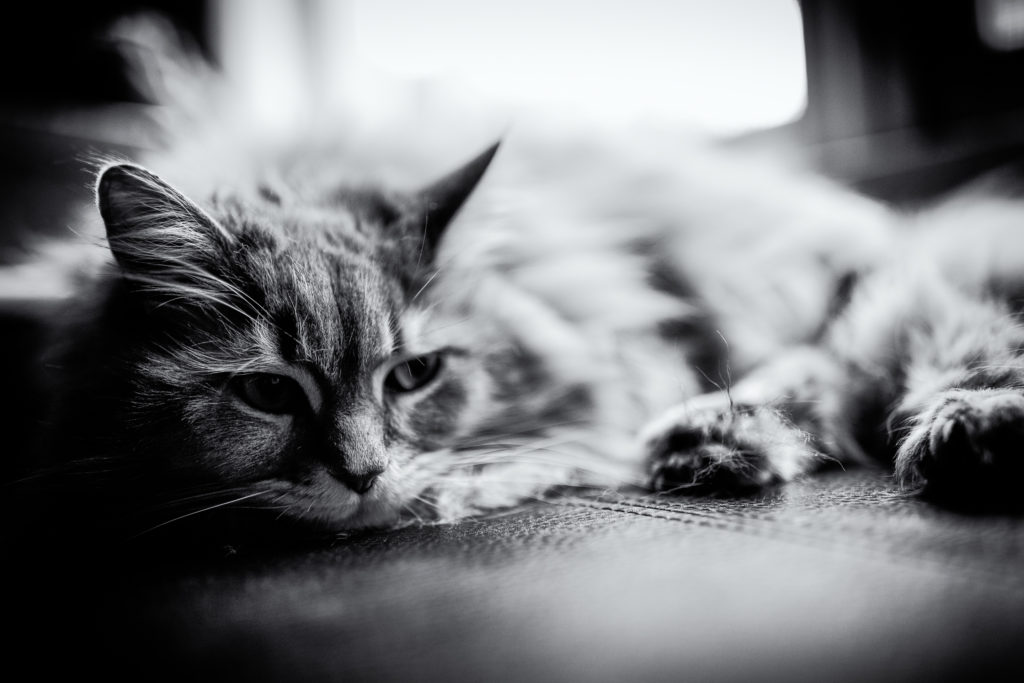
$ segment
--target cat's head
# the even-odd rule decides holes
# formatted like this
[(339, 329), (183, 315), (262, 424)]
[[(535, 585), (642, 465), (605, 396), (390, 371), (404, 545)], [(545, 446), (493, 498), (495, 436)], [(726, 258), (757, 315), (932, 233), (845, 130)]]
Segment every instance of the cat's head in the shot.
[(103, 168), (97, 184), (98, 203), (115, 263), (99, 361), (112, 368), (110, 381), (124, 388), (107, 412), (117, 415), (119, 426), (97, 442), (118, 456), (146, 461), (175, 480), (200, 482), (231, 500), (255, 504), (338, 528), (388, 523), (420, 499), (429, 486), (410, 464), (418, 454), (453, 446), (459, 438), (480, 429), (499, 394), (490, 349), (479, 333), (459, 327), (464, 312), (430, 302), (429, 291), (441, 267), (437, 253), (446, 228), (478, 183), (496, 152), (496, 145), (422, 191), (402, 194), (352, 187), (300, 198), (267, 189), (248, 197), (211, 200), (202, 208), (151, 172), (129, 163)]

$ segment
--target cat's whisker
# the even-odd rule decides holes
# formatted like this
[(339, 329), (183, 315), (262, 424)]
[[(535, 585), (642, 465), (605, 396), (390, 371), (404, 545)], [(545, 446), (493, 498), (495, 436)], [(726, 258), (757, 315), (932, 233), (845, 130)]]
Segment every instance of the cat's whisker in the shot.
[[(183, 259), (174, 259), (174, 267), (187, 277), (191, 276), (200, 284), (192, 285), (175, 280), (170, 280), (146, 276), (136, 273), (129, 274), (130, 279), (146, 284), (148, 289), (156, 293), (172, 294), (179, 292), (178, 296), (163, 302), (159, 305), (166, 305), (176, 300), (193, 301), (197, 297), (213, 304), (216, 310), (222, 308), (233, 311), (254, 324), (264, 323), (270, 325), (283, 335), (297, 342), (294, 336), (290, 334), (275, 323), (273, 317), (264, 305), (233, 283)], [(231, 301), (229, 297), (233, 297), (252, 308), (254, 313), (245, 310), (239, 305)]]
[(234, 376), (245, 373), (260, 362), (261, 358), (253, 358), (248, 361), (241, 364), (231, 375)]
[(280, 504), (287, 494), (283, 492), (279, 492), (269, 500), (266, 506), (271, 509), (280, 509), (283, 511), (287, 511), (291, 507), (289, 503)]
[(415, 494), (413, 494), (408, 496), (407, 500), (402, 502), (401, 506), (402, 510), (407, 510), (411, 514), (415, 516), (418, 520), (423, 518), (416, 511), (417, 504), (429, 510), (433, 509), (434, 505), (432, 501)]
[(213, 498), (219, 498), (244, 492), (251, 492), (251, 487), (245, 486), (237, 486), (239, 487), (219, 488), (214, 488), (207, 490), (180, 496), (169, 499), (152, 506), (148, 509), (157, 510), (178, 507)]
[(133, 539), (169, 525), (191, 517), (209, 512), (213, 510), (229, 506), (245, 500), (269, 493), (270, 492), (265, 490), (251, 493), (232, 500), (226, 501), (184, 514), (169, 520), (162, 522), (136, 534)]
[[(600, 425), (592, 425), (591, 418), (582, 418), (573, 420), (553, 421), (539, 421), (535, 418), (529, 417), (516, 421), (510, 418), (502, 423), (501, 438), (510, 439), (516, 438), (522, 430), (528, 430), (534, 432), (570, 427), (585, 426), (593, 429), (587, 433), (598, 433), (602, 431)], [(459, 444), (458, 449), (478, 447), (479, 443), (468, 439)], [(491, 438), (485, 434), (479, 438)], [(530, 436), (530, 434), (523, 434), (523, 436)]]
[[(257, 301), (236, 285), (204, 268), (183, 259), (177, 259), (175, 265), (187, 274), (195, 276), (199, 281), (210, 284), (213, 289), (222, 289), (253, 307), (257, 312), (269, 317), (269, 312)], [(251, 315), (247, 317), (254, 319)]]
[[(608, 477), (615, 473), (621, 473), (623, 468), (621, 463), (601, 461), (590, 450), (565, 450), (558, 447), (575, 442), (575, 438), (549, 438), (523, 444), (492, 444), (498, 448), (483, 446), (485, 450), (467, 451), (454, 454), (445, 462), (439, 463), (439, 467), (446, 469), (448, 474), (458, 471), (466, 471), (494, 465), (540, 465), (561, 467), (583, 474), (589, 474), (601, 477)], [(486, 475), (466, 473), (469, 477), (493, 475), (492, 470)]]
[[(417, 512), (412, 503), (404, 503), (401, 508), (403, 514), (407, 513), (409, 516), (413, 517), (417, 524), (425, 524), (425, 518)], [(413, 502), (418, 502), (425, 506), (429, 507), (432, 505), (428, 501), (418, 496), (413, 496)]]
[(192, 301), (201, 300), (208, 302), (216, 308), (225, 308), (235, 312), (244, 318), (251, 320), (256, 320), (253, 316), (228, 300), (222, 293), (212, 292), (201, 287), (178, 282), (171, 283), (154, 277), (137, 274), (131, 274), (129, 279), (144, 285), (146, 290), (155, 294), (175, 295), (179, 298)]
[(208, 375), (219, 375), (223, 374), (233, 377), (245, 372), (251, 368), (265, 361), (258, 350), (253, 351), (250, 357), (241, 361), (234, 358), (218, 358), (211, 355), (207, 355), (204, 349), (197, 347), (182, 347), (176, 350), (168, 348), (160, 343), (154, 346), (163, 352), (166, 357), (178, 359), (184, 364), (196, 367), (196, 371)]
[(430, 327), (423, 330), (423, 336), (429, 336), (450, 328), (465, 324), (472, 321), (472, 317), (468, 316), (455, 321), (435, 327)]
[(1024, 358), (1019, 363), (977, 363), (970, 365), (973, 369), (982, 371), (987, 370), (1024, 370)]
[(410, 299), (410, 305), (418, 299), (418, 298), (437, 277), (441, 274), (442, 270), (441, 268), (438, 268), (426, 281), (419, 289)]
[(560, 456), (568, 455), (568, 452), (561, 452), (551, 448), (537, 446), (528, 448), (498, 448), (463, 457), (452, 464), (469, 467), (488, 464), (523, 462), (545, 462), (554, 463), (558, 462), (558, 458), (545, 458), (545, 452), (556, 453)]
[(4, 483), (3, 486), (14, 486), (39, 482), (55, 481), (60, 478), (71, 477), (77, 478), (82, 477), (93, 477), (99, 475), (121, 473), (125, 467), (111, 467), (109, 463), (104, 463), (104, 468), (94, 467), (82, 467), (90, 462), (73, 462), (74, 466), (63, 467), (57, 466), (33, 472)]
[[(445, 302), (441, 299), (435, 299), (429, 303), (425, 306), (421, 306), (416, 309), (423, 314), (428, 314), (432, 312), (439, 307)], [(404, 310), (410, 310), (408, 304)]]
[[(429, 280), (425, 285), (418, 290), (416, 296), (412, 297), (402, 306), (399, 318), (407, 313), (415, 307), (417, 311), (423, 314), (428, 314), (445, 303), (443, 299), (435, 298), (425, 305), (419, 305), (417, 297), (426, 291), (426, 287), (430, 284)], [(431, 278), (431, 281), (440, 275), (446, 269), (443, 267), (439, 267)]]
[(568, 433), (555, 436), (541, 437), (525, 443), (520, 447), (529, 449), (536, 448), (542, 448), (576, 442), (581, 437), (588, 436), (582, 432), (576, 433)]

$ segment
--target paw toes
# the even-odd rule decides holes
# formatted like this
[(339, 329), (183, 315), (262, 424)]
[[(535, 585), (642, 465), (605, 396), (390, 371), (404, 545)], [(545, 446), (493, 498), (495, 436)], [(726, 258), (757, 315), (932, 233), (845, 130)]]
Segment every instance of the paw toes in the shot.
[(817, 455), (806, 434), (792, 426), (781, 414), (769, 407), (727, 405), (723, 408), (685, 410), (678, 408), (652, 423), (643, 434), (648, 460), (651, 487), (656, 490), (686, 493), (748, 493), (795, 477), (817, 463)]
[(686, 443), (687, 447), (680, 450), (666, 450), (650, 458), (651, 489), (664, 492), (699, 493), (739, 493), (761, 488), (776, 480), (769, 467), (765, 457), (756, 451), (716, 442), (693, 443), (690, 437), (682, 440), (669, 440), (670, 444)]
[(954, 390), (941, 397), (934, 406), (917, 417), (917, 425), (900, 447), (897, 455), (896, 472), (902, 484), (920, 486), (926, 490), (995, 491), (1024, 472), (1024, 394), (1007, 390)]

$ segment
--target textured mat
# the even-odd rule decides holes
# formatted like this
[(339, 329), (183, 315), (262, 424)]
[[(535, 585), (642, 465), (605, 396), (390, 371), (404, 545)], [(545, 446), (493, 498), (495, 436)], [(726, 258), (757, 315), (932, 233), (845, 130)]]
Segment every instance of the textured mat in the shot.
[(768, 680), (973, 680), (1024, 675), (1024, 521), (1014, 516), (971, 516), (945, 511), (897, 492), (883, 473), (831, 473), (750, 500), (714, 500), (612, 495), (567, 497), (463, 524), (359, 534), (333, 545), (258, 557), (241, 554), (216, 564), (153, 574), (111, 570), (81, 586), (73, 577), (96, 558), (70, 558), (60, 596), (36, 587), (37, 622), (14, 656), (31, 656), (37, 669), (90, 670), (132, 679), (334, 681), (366, 680), (697, 681)]

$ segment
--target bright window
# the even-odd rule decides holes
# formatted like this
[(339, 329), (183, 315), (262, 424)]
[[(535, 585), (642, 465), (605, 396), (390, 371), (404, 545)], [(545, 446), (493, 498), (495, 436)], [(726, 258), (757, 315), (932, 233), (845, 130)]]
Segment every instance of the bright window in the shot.
[[(295, 90), (306, 84), (320, 102), (357, 98), (370, 102), (383, 79), (423, 88), (439, 86), (504, 104), (548, 107), (605, 122), (652, 122), (686, 126), (722, 135), (782, 124), (801, 115), (807, 100), (801, 20), (796, 0), (519, 0), (501, 3), (476, 0), (308, 0), (290, 5), (272, 0), (220, 0), (220, 25), (227, 66), (238, 72), (249, 71), (254, 93), (276, 82), (281, 90), (264, 98), (263, 108), (304, 107)], [(289, 73), (288, 68), (304, 68), (306, 73)]]

